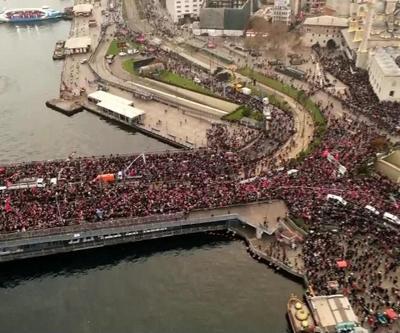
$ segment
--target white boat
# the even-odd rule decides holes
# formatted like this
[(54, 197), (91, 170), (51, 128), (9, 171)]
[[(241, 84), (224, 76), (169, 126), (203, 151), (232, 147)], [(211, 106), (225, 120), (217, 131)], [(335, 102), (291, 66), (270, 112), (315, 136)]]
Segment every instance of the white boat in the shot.
[(41, 21), (60, 18), (64, 15), (62, 12), (52, 9), (46, 6), (41, 7), (43, 8), (29, 8), (9, 9), (5, 10), (0, 13), (0, 22), (17, 23), (25, 23)]

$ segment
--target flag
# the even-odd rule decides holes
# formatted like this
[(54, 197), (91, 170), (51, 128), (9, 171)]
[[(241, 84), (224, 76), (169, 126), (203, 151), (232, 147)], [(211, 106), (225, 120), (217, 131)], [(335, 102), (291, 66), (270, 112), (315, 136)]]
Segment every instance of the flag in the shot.
[(325, 158), (327, 158), (329, 155), (330, 154), (328, 149), (325, 149), (322, 153), (322, 157)]
[(265, 188), (269, 187), (269, 183), (270, 184), (268, 180), (269, 179), (264, 179), (262, 182), (262, 187)]
[(12, 211), (11, 202), (9, 197), (8, 196), (5, 202), (5, 208), (4, 208), (7, 213), (11, 212)]

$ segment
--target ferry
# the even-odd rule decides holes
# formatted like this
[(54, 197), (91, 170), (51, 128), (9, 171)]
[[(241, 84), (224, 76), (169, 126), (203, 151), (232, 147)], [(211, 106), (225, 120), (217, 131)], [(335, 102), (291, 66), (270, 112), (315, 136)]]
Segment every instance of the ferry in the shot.
[(43, 8), (29, 8), (11, 9), (5, 10), (0, 13), (0, 23), (4, 22), (13, 23), (26, 23), (33, 22), (42, 21), (61, 18), (63, 17), (63, 13), (59, 11), (50, 8), (46, 6), (41, 7)]
[(287, 312), (292, 331), (294, 333), (309, 333), (316, 332), (315, 328), (315, 322), (307, 305), (303, 302), (295, 295), (291, 295), (288, 302), (287, 307)]

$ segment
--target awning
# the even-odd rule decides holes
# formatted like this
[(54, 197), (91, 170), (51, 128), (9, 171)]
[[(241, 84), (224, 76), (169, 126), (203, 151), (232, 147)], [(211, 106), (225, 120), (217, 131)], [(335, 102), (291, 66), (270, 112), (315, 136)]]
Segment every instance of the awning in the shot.
[(394, 320), (398, 319), (398, 314), (391, 308), (390, 308), (386, 310), (386, 315), (390, 320)]
[(337, 267), (342, 269), (343, 268), (347, 268), (348, 266), (348, 264), (346, 260), (339, 260), (341, 261), (337, 261)]

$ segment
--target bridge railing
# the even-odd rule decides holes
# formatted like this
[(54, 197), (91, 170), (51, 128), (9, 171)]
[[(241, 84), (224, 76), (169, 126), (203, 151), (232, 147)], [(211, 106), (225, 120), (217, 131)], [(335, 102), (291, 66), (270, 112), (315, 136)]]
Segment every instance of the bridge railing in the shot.
[[(187, 219), (192, 220), (196, 220), (196, 218), (190, 218), (190, 215), (186, 215), (182, 212), (178, 212), (173, 214), (154, 215), (141, 217), (110, 219), (102, 222), (91, 222), (75, 220), (65, 221), (70, 225), (43, 229), (0, 234), (0, 241), (7, 241), (19, 239), (23, 239), (71, 233), (77, 233), (86, 231), (90, 231), (102, 229), (110, 229), (118, 227), (130, 226), (137, 224), (148, 224), (153, 223), (168, 222)], [(236, 205), (220, 207), (218, 209), (227, 209), (228, 213), (215, 216), (205, 217), (203, 218), (211, 221), (226, 216), (235, 216), (240, 217), (234, 213), (230, 214), (230, 209), (234, 209), (236, 207), (242, 207), (243, 203)], [(246, 203), (245, 206), (256, 205), (275, 202), (277, 200), (267, 200), (265, 201), (260, 201), (252, 203)], [(212, 210), (208, 209), (197, 209), (192, 212), (205, 212), (209, 211), (211, 215)], [(251, 221), (247, 221), (243, 218), (239, 218), (246, 224), (252, 225)]]
[(84, 221), (80, 223), (74, 221), (70, 222), (76, 224), (72, 225), (28, 231), (4, 234), (0, 234), (0, 242), (18, 239), (29, 238), (42, 237), (61, 234), (72, 233), (77, 233), (85, 231), (90, 231), (94, 230), (120, 227), (138, 224), (143, 224), (172, 221), (184, 218), (184, 214), (180, 213), (164, 215), (154, 215), (145, 217), (123, 218), (114, 220), (112, 219), (102, 222), (90, 222)]

